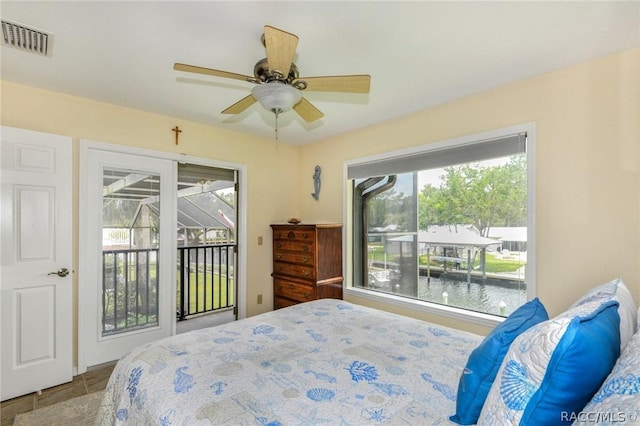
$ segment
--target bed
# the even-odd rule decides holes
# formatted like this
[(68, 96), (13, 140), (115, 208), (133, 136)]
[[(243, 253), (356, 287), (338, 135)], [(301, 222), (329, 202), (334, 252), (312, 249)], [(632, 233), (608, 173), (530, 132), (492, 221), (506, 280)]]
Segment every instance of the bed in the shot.
[(486, 425), (537, 424), (615, 424), (640, 418), (640, 335), (637, 331), (638, 309), (627, 287), (618, 279), (594, 288), (557, 317), (549, 318), (540, 300), (534, 299), (524, 304), (485, 337), (338, 300), (324, 299), (300, 304), (220, 326), (185, 333), (139, 347), (122, 358), (115, 367), (104, 394), (96, 425), (196, 425), (200, 424), (269, 425), (322, 424), (481, 424)]
[(477, 335), (436, 326), (420, 321), (332, 299), (323, 299), (289, 307), (221, 326), (191, 332), (140, 347), (123, 358), (117, 365), (106, 390), (97, 424), (317, 424), (361, 424), (365, 422), (380, 422), (436, 424), (448, 422), (446, 417), (454, 412), (458, 377), (470, 353), (483, 338)]

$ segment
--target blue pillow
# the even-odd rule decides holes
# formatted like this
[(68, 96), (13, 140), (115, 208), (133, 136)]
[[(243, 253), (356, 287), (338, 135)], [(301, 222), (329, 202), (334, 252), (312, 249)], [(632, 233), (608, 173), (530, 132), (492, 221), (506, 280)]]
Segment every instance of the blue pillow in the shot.
[(617, 301), (593, 301), (576, 307), (548, 321), (539, 324), (524, 333), (514, 341), (505, 358), (483, 407), (478, 424), (498, 424), (555, 425), (570, 424), (596, 392), (610, 372), (620, 353), (620, 320)]
[(450, 420), (456, 423), (467, 425), (476, 423), (493, 382), (505, 356), (511, 344), (516, 337), (531, 327), (541, 322), (548, 320), (548, 314), (539, 299), (535, 298), (516, 309), (513, 313), (492, 331), (470, 355), (459, 381), (455, 415), (450, 416)]
[(619, 306), (618, 311), (620, 319), (621, 352), (635, 333), (637, 326), (637, 307), (631, 293), (620, 278), (594, 288), (581, 297), (572, 307), (573, 308), (586, 303), (599, 300), (603, 302), (610, 300), (615, 300), (619, 302)]

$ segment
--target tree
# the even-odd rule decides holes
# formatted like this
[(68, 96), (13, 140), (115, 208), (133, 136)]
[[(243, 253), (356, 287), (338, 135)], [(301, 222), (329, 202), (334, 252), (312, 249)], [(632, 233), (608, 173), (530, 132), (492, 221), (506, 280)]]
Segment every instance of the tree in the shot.
[(427, 229), (429, 225), (466, 224), (474, 224), (485, 236), (491, 226), (526, 226), (527, 221), (526, 157), (522, 154), (510, 157), (508, 164), (486, 167), (471, 163), (458, 166), (445, 167), (441, 187), (426, 184), (419, 193), (420, 229)]

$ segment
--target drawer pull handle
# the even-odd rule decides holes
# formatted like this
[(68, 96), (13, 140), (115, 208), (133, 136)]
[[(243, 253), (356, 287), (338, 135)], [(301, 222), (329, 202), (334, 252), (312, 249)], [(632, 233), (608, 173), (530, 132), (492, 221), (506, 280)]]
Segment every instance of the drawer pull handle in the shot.
[(310, 275), (310, 271), (305, 270), (304, 272), (303, 270), (303, 275), (308, 276)]
[(276, 246), (276, 248), (281, 248), (282, 247), (281, 243), (277, 243)]
[(306, 257), (304, 258), (303, 259), (303, 263), (305, 263), (305, 264), (309, 262), (310, 258)]
[(276, 257), (278, 260), (282, 258), (282, 254), (276, 254)]
[(303, 251), (305, 251), (305, 252), (309, 250), (309, 247), (307, 246), (303, 246)]
[(303, 233), (302, 236), (304, 238), (308, 238), (308, 234), (307, 233)]
[(295, 239), (295, 233), (292, 231), (289, 232), (287, 237), (290, 239)]
[(306, 292), (304, 294), (303, 292), (303, 296), (306, 298), (309, 298), (311, 294), (307, 292)]
[(290, 290), (294, 290), (295, 289), (295, 285), (291, 284), (290, 283), (289, 288)]
[(280, 291), (278, 292), (282, 291), (282, 287), (283, 286), (280, 285), (276, 286), (277, 291)]

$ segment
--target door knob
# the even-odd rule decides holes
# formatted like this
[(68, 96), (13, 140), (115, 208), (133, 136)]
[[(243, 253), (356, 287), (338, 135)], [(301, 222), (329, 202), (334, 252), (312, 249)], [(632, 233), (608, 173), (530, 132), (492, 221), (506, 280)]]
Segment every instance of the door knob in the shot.
[(65, 277), (69, 274), (69, 270), (66, 268), (62, 268), (57, 271), (48, 273), (47, 275), (56, 275), (60, 277)]

